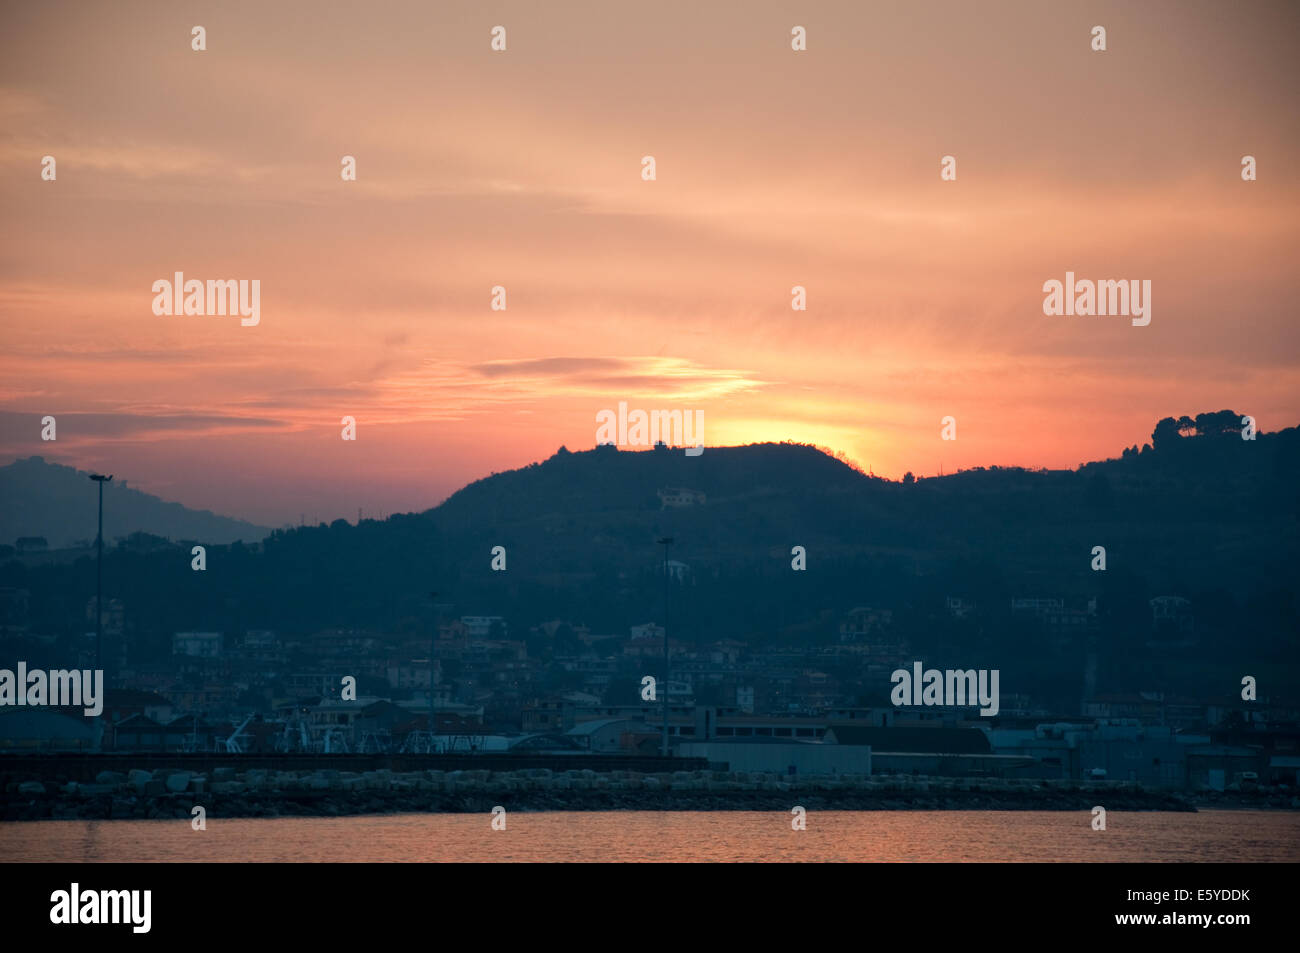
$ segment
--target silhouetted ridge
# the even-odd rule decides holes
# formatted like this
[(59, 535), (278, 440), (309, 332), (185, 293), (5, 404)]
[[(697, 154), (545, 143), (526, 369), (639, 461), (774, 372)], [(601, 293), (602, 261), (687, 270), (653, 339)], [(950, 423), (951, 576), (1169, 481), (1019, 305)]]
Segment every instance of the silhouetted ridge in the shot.
[[(0, 544), (12, 544), (19, 537), (44, 537), (52, 549), (71, 545), (79, 541), (94, 541), (97, 516), (97, 494), (85, 471), (47, 461), (35, 455), (0, 468)], [(138, 532), (175, 539), (191, 539), (220, 544), (241, 540), (253, 543), (263, 538), (270, 529), (205, 511), (193, 510), (129, 487), (119, 473), (113, 482), (105, 484), (104, 534), (106, 542)]]

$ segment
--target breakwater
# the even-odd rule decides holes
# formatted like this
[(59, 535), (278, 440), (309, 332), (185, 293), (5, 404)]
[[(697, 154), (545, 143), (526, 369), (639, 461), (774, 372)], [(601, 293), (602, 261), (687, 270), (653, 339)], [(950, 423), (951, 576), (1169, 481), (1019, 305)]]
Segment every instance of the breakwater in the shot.
[(786, 810), (797, 804), (811, 810), (1088, 810), (1100, 804), (1110, 811), (1195, 811), (1197, 806), (1298, 808), (1300, 799), (1273, 789), (1198, 795), (1148, 789), (1136, 783), (1115, 781), (1007, 780), (845, 775), (795, 778), (771, 773), (692, 770), (662, 772), (529, 769), (494, 771), (483, 769), (397, 772), (387, 769), (359, 772), (330, 769), (287, 771), (218, 767), (205, 774), (175, 768), (104, 770), (91, 782), (6, 781), (0, 799), (0, 816), (3, 820), (189, 818), (195, 806), (203, 806), (208, 818), (237, 817), (328, 816), (409, 812), (486, 813), (499, 804), (508, 811), (681, 810), (685, 811)]
[(0, 751), (0, 791), (6, 782), (36, 780), (61, 784), (68, 781), (93, 782), (102, 771), (160, 770), (188, 771), (196, 775), (210, 775), (215, 769), (260, 770), (283, 772), (312, 772), (320, 770), (362, 772), (386, 769), (400, 774), (428, 770), (484, 770), (499, 772), (544, 768), (554, 771), (589, 768), (602, 772), (625, 770), (654, 773), (708, 768), (706, 759), (622, 754), (558, 753), (452, 752), (431, 754), (259, 752), (243, 753), (189, 752), (40, 752)]

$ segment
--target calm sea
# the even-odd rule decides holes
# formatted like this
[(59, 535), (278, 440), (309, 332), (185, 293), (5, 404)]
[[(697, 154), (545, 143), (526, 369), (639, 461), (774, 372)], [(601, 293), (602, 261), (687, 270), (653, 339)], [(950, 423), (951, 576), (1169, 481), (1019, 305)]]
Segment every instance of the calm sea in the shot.
[(791, 830), (791, 815), (778, 812), (591, 812), (509, 813), (504, 831), (493, 831), (489, 814), (414, 814), (341, 818), (235, 819), (208, 818), (206, 831), (192, 831), (189, 820), (51, 821), (0, 824), (0, 862), (38, 861), (325, 862), (396, 861), (662, 861), (1016, 861), (1295, 862), (1300, 860), (1300, 812), (1212, 811), (1197, 813), (1109, 813), (1106, 831), (1093, 831), (1089, 812), (829, 811), (808, 813), (806, 831)]

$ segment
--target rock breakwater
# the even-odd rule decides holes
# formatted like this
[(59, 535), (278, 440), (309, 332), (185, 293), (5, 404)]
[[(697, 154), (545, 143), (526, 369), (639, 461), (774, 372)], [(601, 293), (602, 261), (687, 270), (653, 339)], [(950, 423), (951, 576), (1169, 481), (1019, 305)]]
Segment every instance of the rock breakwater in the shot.
[(852, 775), (791, 777), (770, 773), (699, 770), (656, 773), (617, 771), (528, 769), (513, 771), (476, 770), (393, 772), (237, 770), (218, 767), (206, 774), (167, 769), (101, 772), (92, 783), (30, 780), (7, 781), (0, 801), (0, 815), (4, 820), (190, 818), (193, 806), (204, 806), (208, 817), (332, 816), (416, 812), (488, 812), (498, 804), (512, 811), (684, 810), (688, 811), (787, 810), (797, 803), (811, 810), (1089, 810), (1098, 803), (1110, 810), (1194, 811), (1199, 806), (1298, 808), (1300, 800), (1272, 788), (1213, 796), (1156, 791), (1131, 782), (1102, 782), (972, 779)]

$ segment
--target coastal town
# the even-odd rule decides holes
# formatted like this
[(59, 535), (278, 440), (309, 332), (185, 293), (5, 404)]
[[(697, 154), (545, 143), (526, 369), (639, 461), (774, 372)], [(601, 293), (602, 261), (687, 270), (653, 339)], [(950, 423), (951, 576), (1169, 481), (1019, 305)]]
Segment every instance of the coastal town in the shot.
[[(454, 756), (459, 767), (546, 756), (601, 772), (668, 755), (702, 768), (766, 773), (779, 780), (806, 777), (894, 777), (1016, 781), (1122, 782), (1168, 792), (1294, 791), (1300, 758), (1300, 708), (1228, 692), (1217, 698), (1181, 698), (1154, 691), (1115, 696), (1085, 691), (1071, 708), (1006, 679), (994, 717), (972, 705), (897, 705), (889, 700), (890, 672), (913, 666), (913, 648), (895, 634), (891, 609), (858, 607), (833, 623), (832, 639), (816, 645), (758, 647), (731, 639), (700, 645), (669, 640), (669, 678), (663, 682), (664, 627), (651, 621), (622, 632), (599, 633), (573, 620), (549, 620), (516, 634), (501, 615), (439, 615), (435, 634), (329, 629), (295, 636), (270, 630), (174, 632), (169, 657), (136, 659), (122, 638), (125, 607), (116, 599), (104, 607), (107, 680), (98, 717), (70, 707), (0, 707), (0, 754), (17, 755), (87, 752), (118, 755), (339, 756)], [(1087, 601), (1075, 607), (1055, 596), (1017, 599), (1011, 607), (1052, 640), (1087, 639), (1096, 622)], [(52, 639), (23, 625), (24, 592), (0, 591), (6, 650), (35, 654)], [(1194, 614), (1185, 599), (1152, 599), (1152, 638), (1194, 639)], [(972, 612), (976, 606), (955, 596), (945, 606), (955, 618)]]

